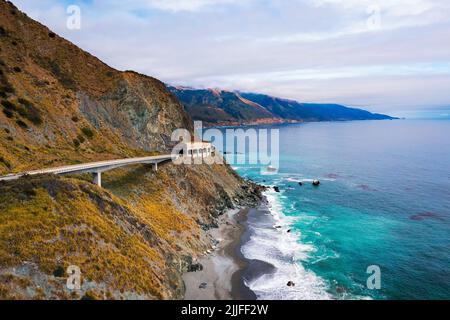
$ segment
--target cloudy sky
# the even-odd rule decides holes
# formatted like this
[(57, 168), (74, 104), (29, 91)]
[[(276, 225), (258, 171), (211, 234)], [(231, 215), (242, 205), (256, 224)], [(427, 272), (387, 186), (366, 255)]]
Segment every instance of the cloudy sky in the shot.
[[(309, 102), (335, 102), (399, 116), (415, 117), (419, 116), (450, 117), (450, 1), (446, 0), (71, 0), (12, 0), (15, 4), (33, 18), (45, 24), (58, 33), (118, 69), (132, 69), (158, 78), (170, 84), (198, 87), (211, 87), (264, 93)], [(68, 10), (69, 5), (77, 5), (81, 10), (81, 29), (68, 28), (67, 21), (73, 22), (73, 11)]]

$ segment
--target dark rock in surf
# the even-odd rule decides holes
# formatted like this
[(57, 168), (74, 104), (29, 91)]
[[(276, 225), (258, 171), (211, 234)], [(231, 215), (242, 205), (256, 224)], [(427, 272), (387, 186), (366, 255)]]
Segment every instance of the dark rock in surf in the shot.
[(314, 180), (312, 184), (314, 185), (312, 186), (320, 186), (320, 184), (321, 184), (319, 180)]
[(199, 263), (194, 263), (196, 264), (191, 264), (188, 268), (188, 272), (193, 272), (202, 271), (203, 269), (203, 265)]
[(346, 292), (346, 288), (342, 286), (337, 286), (336, 288), (336, 292), (339, 294), (345, 293)]

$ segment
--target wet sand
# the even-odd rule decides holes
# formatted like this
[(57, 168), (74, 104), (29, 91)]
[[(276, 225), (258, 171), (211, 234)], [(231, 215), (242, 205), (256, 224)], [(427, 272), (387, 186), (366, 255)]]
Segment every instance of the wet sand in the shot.
[(238, 210), (232, 210), (223, 215), (219, 220), (219, 228), (211, 230), (210, 234), (212, 238), (220, 241), (215, 251), (210, 254), (196, 261), (203, 265), (203, 270), (184, 274), (183, 279), (186, 287), (185, 300), (257, 300), (257, 295), (247, 287), (246, 283), (265, 274), (269, 274), (274, 272), (274, 267), (270, 264), (257, 260), (249, 260), (244, 257), (241, 252), (241, 247), (248, 241), (250, 234), (246, 225), (249, 214), (257, 218), (267, 213), (265, 210), (249, 208)]
[(211, 230), (210, 234), (212, 238), (220, 241), (215, 251), (197, 261), (203, 266), (203, 271), (184, 273), (183, 278), (186, 287), (185, 300), (255, 300), (256, 296), (245, 284), (241, 273), (248, 267), (248, 262), (245, 260), (240, 251), (241, 238), (245, 230), (245, 223), (249, 209), (243, 209), (239, 210), (230, 210), (219, 219), (219, 228)]

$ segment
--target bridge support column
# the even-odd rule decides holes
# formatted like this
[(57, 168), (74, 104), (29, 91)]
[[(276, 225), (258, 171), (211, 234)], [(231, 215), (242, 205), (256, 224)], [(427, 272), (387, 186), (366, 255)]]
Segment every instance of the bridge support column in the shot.
[(93, 182), (93, 183), (99, 185), (97, 186), (102, 187), (101, 172), (95, 172), (93, 173), (92, 173), (94, 181)]
[(153, 166), (153, 171), (156, 171), (154, 172), (158, 171), (158, 163), (154, 163)]

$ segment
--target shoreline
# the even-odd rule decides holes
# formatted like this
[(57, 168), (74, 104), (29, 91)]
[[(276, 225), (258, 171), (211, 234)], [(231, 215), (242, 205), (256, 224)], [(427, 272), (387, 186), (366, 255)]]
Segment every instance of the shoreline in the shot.
[(213, 123), (208, 123), (204, 124), (204, 129), (216, 128), (220, 129), (233, 128), (258, 127), (262, 126), (281, 125), (301, 124), (322, 123), (330, 123), (353, 122), (358, 122), (362, 121), (366, 122), (373, 121), (383, 121), (406, 120), (412, 120), (405, 118), (398, 118), (394, 117), (391, 119), (358, 119), (336, 120), (303, 120), (283, 121), (277, 122), (279, 121), (269, 122), (251, 122), (247, 123), (243, 122), (235, 122)]
[(278, 220), (270, 210), (271, 201), (269, 195), (265, 195), (257, 207), (235, 210), (230, 210), (219, 219), (219, 228), (210, 230), (209, 235), (212, 239), (221, 240), (213, 252), (194, 262), (199, 263), (204, 267), (201, 271), (185, 273), (183, 277), (186, 289), (184, 300), (256, 300), (260, 299), (293, 300), (327, 300), (332, 298), (322, 280), (313, 273), (292, 262), (296, 252), (302, 252), (306, 249), (297, 243), (296, 234), (290, 232), (291, 226)]
[(236, 290), (234, 295), (239, 301), (247, 298), (238, 296), (241, 288), (239, 286), (243, 286), (252, 293), (255, 301), (258, 297), (257, 294), (250, 289), (245, 282), (250, 283), (259, 278), (265, 275), (270, 275), (274, 274), (276, 269), (275, 266), (265, 261), (254, 259), (249, 259), (244, 256), (241, 249), (250, 241), (251, 236), (251, 232), (249, 224), (249, 219), (255, 218), (259, 220), (264, 218), (262, 217), (268, 213), (264, 206), (267, 202), (267, 198), (263, 198), (263, 199), (257, 208), (249, 208), (242, 224), (244, 229), (239, 240), (240, 240), (235, 253), (243, 263), (240, 269), (233, 274), (233, 283)]
[(246, 223), (249, 214), (251, 210), (258, 210), (253, 208), (245, 208), (226, 211), (224, 215), (219, 218), (219, 228), (210, 230), (209, 235), (219, 242), (214, 252), (195, 261), (203, 266), (202, 270), (184, 273), (183, 278), (186, 290), (185, 291), (184, 300), (256, 300), (257, 296), (246, 285), (244, 281), (250, 265), (253, 261), (249, 261), (241, 254), (241, 248), (244, 243), (244, 237), (248, 237)]

